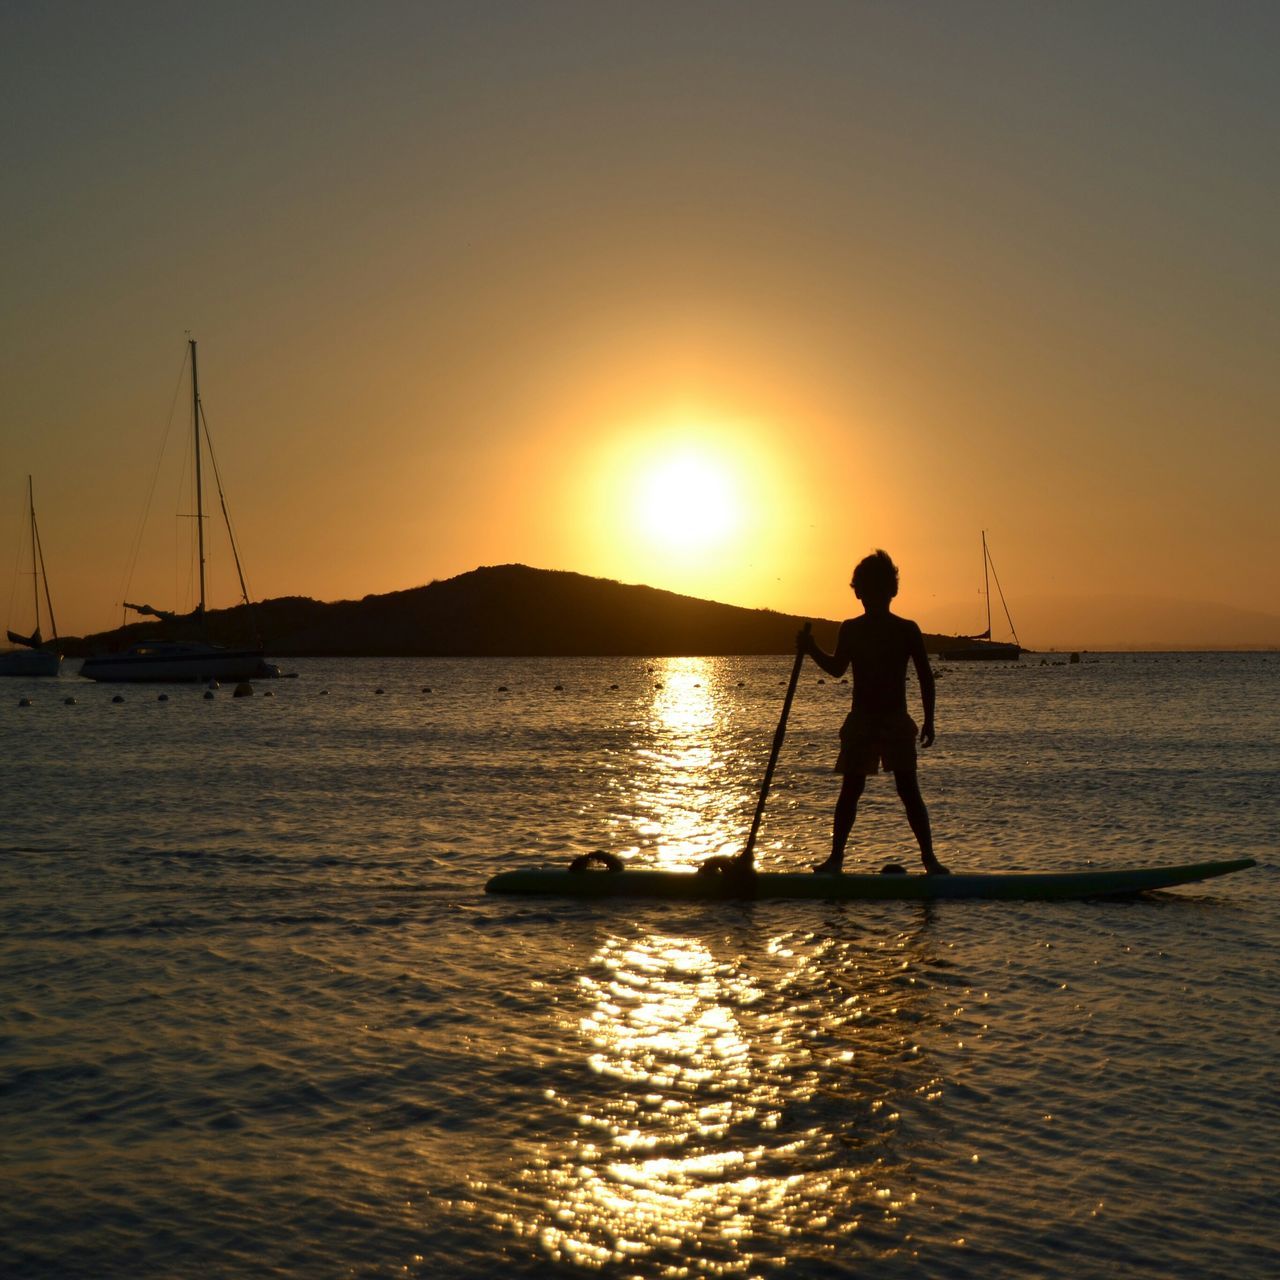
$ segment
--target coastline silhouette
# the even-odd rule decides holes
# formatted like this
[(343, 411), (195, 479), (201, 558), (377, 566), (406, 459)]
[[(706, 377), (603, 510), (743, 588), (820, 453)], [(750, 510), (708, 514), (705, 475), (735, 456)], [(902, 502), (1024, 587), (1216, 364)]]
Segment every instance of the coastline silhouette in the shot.
[[(575, 573), (513, 565), (483, 567), (424, 586), (329, 604), (304, 597), (283, 597), (253, 602), (252, 621), (265, 649), (277, 655), (374, 657), (711, 656), (785, 654), (794, 652), (794, 635), (805, 619), (800, 616), (707, 601), (648, 586), (631, 585)], [(177, 619), (164, 625), (164, 637), (176, 640), (206, 638), (219, 643), (237, 643), (249, 622), (244, 606), (208, 610), (201, 619)], [(63, 637), (64, 653), (77, 656), (147, 640), (160, 634), (159, 623), (135, 623), (78, 639)], [(818, 619), (813, 624), (818, 640), (834, 645), (838, 622)], [(935, 653), (956, 645), (958, 637), (925, 635), (926, 650)]]

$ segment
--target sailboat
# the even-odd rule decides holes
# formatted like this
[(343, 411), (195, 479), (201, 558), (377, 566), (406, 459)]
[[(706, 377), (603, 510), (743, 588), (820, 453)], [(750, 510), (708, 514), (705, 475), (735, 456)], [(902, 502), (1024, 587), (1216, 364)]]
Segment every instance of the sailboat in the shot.
[[(260, 645), (231, 649), (200, 638), (206, 624), (206, 570), (201, 441), (209, 437), (199, 394), (196, 341), (189, 338), (194, 448), (194, 481), (199, 578), (199, 602), (194, 611), (186, 615), (126, 602), (124, 607), (140, 615), (158, 619), (177, 631), (196, 631), (196, 639), (141, 640), (123, 652), (98, 655), (85, 660), (79, 674), (90, 679), (106, 682), (240, 681), (277, 674), (276, 669), (265, 662)], [(249, 602), (239, 558), (228, 518), (227, 529), (240, 583), (243, 604)], [(209, 450), (221, 500), (222, 492), (216, 462)], [(226, 516), (225, 499), (221, 505)]]
[[(34, 508), (32, 477), (28, 476), (28, 498), (31, 548), (31, 567), (35, 612), (35, 629), (29, 636), (7, 630), (8, 642), (21, 647), (0, 654), (0, 676), (56, 677), (59, 673), (63, 656), (56, 651), (58, 639)], [(42, 585), (52, 634), (51, 649), (42, 638), (40, 603)]]
[[(990, 660), (1017, 661), (1023, 651), (1018, 640), (991, 556), (984, 529), (982, 533), (982, 543), (984, 586), (983, 591), (986, 609), (986, 629), (978, 635), (964, 638), (967, 642), (964, 646), (941, 652), (942, 659), (957, 661)], [(1012, 642), (994, 641), (992, 635), (990, 581), (994, 579), (1009, 628), (1013, 638)]]

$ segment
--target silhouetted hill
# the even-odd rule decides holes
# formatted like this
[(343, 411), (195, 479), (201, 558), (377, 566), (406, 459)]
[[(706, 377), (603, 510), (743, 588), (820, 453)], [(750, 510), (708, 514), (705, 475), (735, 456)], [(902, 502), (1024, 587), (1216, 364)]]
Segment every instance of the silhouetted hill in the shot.
[[(793, 651), (795, 633), (805, 620), (796, 616), (715, 603), (645, 586), (628, 585), (569, 572), (506, 565), (484, 567), (429, 585), (351, 601), (324, 603), (302, 597), (286, 597), (209, 613), (204, 631), (195, 623), (134, 623), (122, 629), (65, 642), (68, 655), (97, 652), (150, 637), (193, 638), (201, 634), (221, 644), (243, 644), (256, 629), (268, 654), (278, 656), (664, 656), (779, 654)], [(834, 643), (836, 622), (814, 619), (815, 635), (829, 649)], [(928, 647), (956, 646), (954, 637), (926, 637)]]

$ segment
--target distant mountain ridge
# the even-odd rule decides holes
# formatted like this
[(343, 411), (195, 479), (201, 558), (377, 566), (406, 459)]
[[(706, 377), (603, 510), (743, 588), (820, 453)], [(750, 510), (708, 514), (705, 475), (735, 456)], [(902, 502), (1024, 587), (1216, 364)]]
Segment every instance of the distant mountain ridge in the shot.
[[(485, 567), (424, 586), (348, 601), (325, 603), (302, 597), (285, 597), (208, 613), (205, 627), (190, 619), (178, 624), (138, 623), (64, 644), (67, 654), (85, 654), (162, 636), (180, 639), (201, 635), (220, 643), (241, 644), (256, 631), (268, 653), (277, 656), (694, 656), (792, 653), (795, 634), (806, 618), (702, 600), (651, 587), (625, 584), (575, 573), (511, 564)], [(838, 624), (830, 619), (813, 619), (819, 642), (832, 647)], [(956, 637), (926, 636), (927, 648), (955, 647)]]

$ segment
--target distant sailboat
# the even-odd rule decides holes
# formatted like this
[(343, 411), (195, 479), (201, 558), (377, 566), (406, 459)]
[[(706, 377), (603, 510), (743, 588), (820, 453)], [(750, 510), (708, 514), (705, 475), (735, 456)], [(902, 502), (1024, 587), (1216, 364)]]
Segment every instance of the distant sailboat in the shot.
[[(35, 626), (30, 636), (7, 630), (8, 642), (21, 647), (0, 654), (0, 676), (56, 677), (59, 673), (63, 656), (56, 651), (58, 639), (34, 508), (32, 479), (28, 476), (28, 497)], [(42, 585), (52, 636), (50, 648), (42, 638), (40, 602)]]
[[(124, 652), (99, 655), (84, 660), (80, 675), (102, 682), (152, 682), (245, 680), (277, 673), (265, 660), (260, 646), (231, 649), (198, 638), (140, 641)], [(204, 629), (206, 606), (205, 547), (201, 440), (208, 437), (199, 394), (195, 339), (189, 339), (194, 447), (194, 480), (199, 577), (199, 603), (192, 613), (184, 615), (143, 605), (125, 603), (125, 609), (172, 624), (198, 624), (199, 631)], [(241, 588), (242, 602), (248, 605), (248, 595), (228, 519), (227, 528)], [(214, 474), (222, 497), (215, 460)]]
[[(996, 574), (984, 531), (982, 541), (984, 584), (983, 590), (986, 612), (986, 629), (978, 635), (964, 638), (969, 642), (963, 646), (944, 651), (941, 655), (946, 660), (970, 661), (975, 660), (1018, 660), (1023, 650), (1020, 644)], [(1013, 639), (1012, 643), (992, 641), (990, 582), (994, 579), (1007, 622)]]

